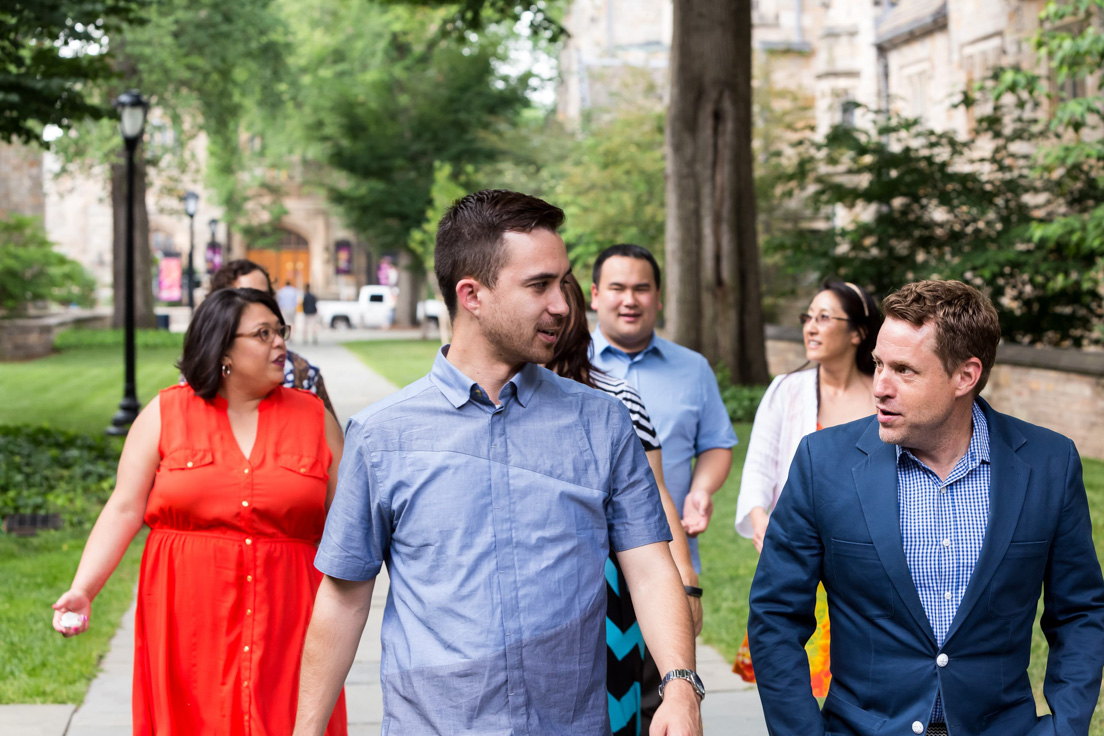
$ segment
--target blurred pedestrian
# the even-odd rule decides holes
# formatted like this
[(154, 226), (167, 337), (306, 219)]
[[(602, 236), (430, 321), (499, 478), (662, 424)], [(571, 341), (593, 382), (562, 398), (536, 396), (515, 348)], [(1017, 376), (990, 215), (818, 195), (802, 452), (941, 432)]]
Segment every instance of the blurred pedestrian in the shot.
[[(72, 585), (54, 604), (53, 628), (69, 638), (90, 628), (93, 602), (143, 523), (151, 528), (142, 558), (136, 620), (133, 686), (133, 733), (215, 734), (289, 733), (293, 727), (299, 681), (299, 656), (321, 576), (312, 564), (336, 483), (344, 439), (338, 424), (315, 396), (283, 387), (287, 326), (270, 294), (256, 289), (223, 289), (208, 296), (198, 308), (187, 331), (179, 367), (187, 382), (162, 390), (136, 418), (122, 450), (116, 486), (91, 532)], [(343, 694), (325, 718), (329, 736), (347, 733)]]
[(290, 325), (294, 325), (299, 298), (297, 289), (290, 282), (286, 280), (284, 286), (279, 289), (276, 293), (276, 300), (282, 312), (285, 322)]
[(311, 292), (310, 283), (304, 284), (304, 293), (302, 299), (302, 303), (304, 334), (304, 341), (314, 344), (318, 343), (319, 319), (317, 305), (317, 297)]

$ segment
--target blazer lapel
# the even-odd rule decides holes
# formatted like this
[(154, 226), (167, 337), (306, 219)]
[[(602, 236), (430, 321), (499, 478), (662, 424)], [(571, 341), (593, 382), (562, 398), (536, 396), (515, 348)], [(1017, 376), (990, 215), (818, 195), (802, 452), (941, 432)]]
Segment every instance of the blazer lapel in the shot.
[(990, 438), (990, 487), (989, 491), (990, 509), (986, 533), (978, 559), (945, 641), (951, 638), (990, 584), (993, 575), (1004, 557), (1017, 525), (1025, 499), (1031, 467), (1015, 454), (1026, 441), (1023, 435), (985, 402), (979, 399), (988, 423)]
[(852, 469), (856, 490), (871, 537), (880, 559), (901, 599), (919, 627), (934, 646), (935, 638), (912, 579), (904, 552), (900, 528), (896, 451), (894, 446), (881, 441), (876, 420), (872, 422), (857, 444), (858, 448), (867, 454), (867, 458)]

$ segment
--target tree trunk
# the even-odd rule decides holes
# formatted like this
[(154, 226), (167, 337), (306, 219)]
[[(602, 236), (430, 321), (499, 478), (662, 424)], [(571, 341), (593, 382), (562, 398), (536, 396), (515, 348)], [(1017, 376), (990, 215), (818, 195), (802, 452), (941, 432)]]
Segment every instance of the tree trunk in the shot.
[[(149, 241), (149, 226), (146, 202), (146, 171), (142, 143), (135, 152), (134, 197), (134, 263), (135, 327), (140, 328), (153, 328), (156, 324), (151, 273), (152, 265)], [(114, 289), (112, 327), (124, 328), (125, 288), (126, 207), (127, 188), (126, 153), (122, 151), (119, 159), (111, 165), (111, 195), (114, 233), (113, 244), (113, 285)]]
[(424, 291), (425, 277), (424, 269), (419, 258), (415, 257), (408, 249), (402, 248), (399, 252), (397, 268), (399, 273), (398, 282), (399, 291), (395, 315), (395, 326), (404, 327), (414, 327), (416, 320), (416, 310), (417, 302), (421, 300)]
[(667, 129), (666, 320), (669, 338), (704, 354), (711, 363), (725, 362), (735, 383), (766, 383), (768, 379), (761, 303), (752, 152), (752, 109), (751, 0), (674, 0), (674, 24), (671, 54), (671, 90)]

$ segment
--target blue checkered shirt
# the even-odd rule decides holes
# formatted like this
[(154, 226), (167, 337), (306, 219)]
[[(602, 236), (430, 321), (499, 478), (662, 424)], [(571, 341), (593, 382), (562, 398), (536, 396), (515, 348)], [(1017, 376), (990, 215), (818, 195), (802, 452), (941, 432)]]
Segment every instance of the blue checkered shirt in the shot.
[[(897, 472), (901, 530), (904, 550), (914, 584), (938, 644), (942, 646), (978, 559), (985, 537), (989, 516), (990, 460), (989, 433), (985, 416), (976, 401), (972, 408), (973, 434), (967, 451), (944, 481), (906, 449), (897, 445)], [(936, 700), (931, 720), (934, 724), (945, 720), (940, 694)]]

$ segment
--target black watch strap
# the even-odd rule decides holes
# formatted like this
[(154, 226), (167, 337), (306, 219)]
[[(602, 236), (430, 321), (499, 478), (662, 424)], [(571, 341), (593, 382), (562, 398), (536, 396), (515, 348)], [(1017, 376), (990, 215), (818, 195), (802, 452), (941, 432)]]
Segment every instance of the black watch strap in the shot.
[(684, 590), (687, 596), (697, 598), (701, 598), (703, 594), (703, 589), (699, 587), (687, 585), (684, 585)]

